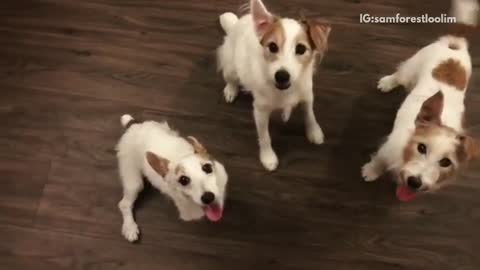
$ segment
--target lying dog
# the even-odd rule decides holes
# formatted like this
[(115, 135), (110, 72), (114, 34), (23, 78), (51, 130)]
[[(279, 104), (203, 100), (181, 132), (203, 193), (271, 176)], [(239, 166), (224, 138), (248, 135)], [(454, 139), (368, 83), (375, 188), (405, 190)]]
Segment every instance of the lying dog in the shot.
[[(373, 181), (380, 177), (385, 171), (392, 171), (396, 176), (398, 184), (396, 194), (401, 201), (409, 201), (421, 192), (434, 191), (448, 183), (457, 170), (466, 162), (478, 156), (480, 152), (479, 142), (465, 133), (464, 126), (464, 100), (468, 82), (471, 75), (472, 66), (467, 41), (464, 37), (457, 35), (447, 35), (420, 50), (412, 57), (400, 65), (395, 73), (384, 77), (379, 81), (378, 86), (381, 91), (388, 92), (401, 84), (411, 91), (401, 106), (397, 114), (393, 129), (387, 140), (373, 157), (370, 162), (363, 166), (362, 173), (365, 181)], [(478, 11), (478, 3), (473, 0), (458, 0), (453, 3), (453, 13), (457, 18), (457, 23), (472, 25), (476, 23)]]
[(312, 79), (316, 60), (323, 56), (327, 48), (327, 41), (330, 31), (330, 26), (315, 20), (305, 20), (299, 21), (287, 18), (276, 17), (267, 10), (261, 0), (251, 0), (250, 5), (251, 14), (246, 15), (239, 19), (232, 13), (226, 13), (220, 16), (220, 23), (226, 34), (223, 45), (219, 47), (217, 55), (220, 69), (226, 82), (224, 90), (224, 95), (227, 102), (233, 102), (237, 95), (241, 85), (247, 91), (251, 92), (254, 98), (254, 117), (259, 139), (260, 159), (266, 170), (275, 170), (278, 165), (278, 159), (271, 145), (269, 130), (269, 122), (270, 114), (275, 110), (283, 110), (283, 120), (287, 122), (293, 109), (297, 104), (302, 103), (305, 110), (306, 137), (313, 143), (320, 144), (324, 142), (324, 135), (314, 115), (313, 106), (314, 97), (312, 87)]
[(151, 184), (173, 200), (178, 210), (181, 219), (187, 221), (196, 220), (205, 216), (212, 221), (218, 221), (222, 218), (226, 186), (228, 178), (224, 166), (210, 156), (204, 147), (193, 137), (183, 138), (179, 136), (177, 132), (173, 131), (166, 122), (159, 123), (154, 121), (138, 122), (129, 115), (123, 115), (120, 122), (126, 129), (117, 146), (120, 177), (123, 185), (123, 197), (118, 205), (123, 217), (122, 233), (128, 241), (132, 242), (138, 240), (139, 230), (133, 216), (132, 209), (139, 192), (143, 189), (143, 181), (142, 176), (146, 177)]

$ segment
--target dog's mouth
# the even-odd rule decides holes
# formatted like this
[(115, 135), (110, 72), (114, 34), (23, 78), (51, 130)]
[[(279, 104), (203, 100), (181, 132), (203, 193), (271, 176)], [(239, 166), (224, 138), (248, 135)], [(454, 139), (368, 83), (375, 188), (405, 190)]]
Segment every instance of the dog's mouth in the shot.
[(401, 183), (402, 184), (398, 184), (396, 190), (396, 195), (399, 200), (403, 202), (407, 202), (412, 200), (416, 197), (418, 193), (417, 192), (412, 190), (406, 185)]
[(212, 222), (216, 222), (220, 221), (223, 215), (223, 207), (217, 203), (213, 203), (204, 207), (204, 211), (207, 218)]
[(289, 82), (287, 83), (276, 83), (275, 85), (278, 90), (286, 90), (290, 88), (291, 84)]

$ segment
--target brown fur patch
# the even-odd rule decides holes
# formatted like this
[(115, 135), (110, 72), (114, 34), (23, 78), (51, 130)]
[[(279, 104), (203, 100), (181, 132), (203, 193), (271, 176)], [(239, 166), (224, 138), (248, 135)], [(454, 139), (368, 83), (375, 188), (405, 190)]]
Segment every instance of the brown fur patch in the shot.
[(432, 72), (432, 76), (439, 81), (447, 84), (454, 87), (462, 92), (466, 87), (468, 81), (467, 74), (465, 69), (459, 61), (453, 59), (449, 59), (438, 65)]
[(450, 43), (448, 47), (450, 48), (448, 49), (455, 50), (459, 50), (460, 48), (457, 44), (453, 43)]
[(480, 143), (475, 139), (469, 136), (460, 136), (459, 138), (460, 142), (459, 146), (457, 150), (457, 155), (460, 161), (469, 161), (473, 159), (478, 158), (480, 155)]
[(194, 150), (194, 153), (205, 159), (209, 159), (210, 157), (206, 149), (195, 137), (191, 136), (189, 136), (188, 138), (187, 136), (187, 141), (191, 144)]
[(149, 164), (157, 173), (163, 177), (165, 177), (168, 172), (168, 168), (169, 162), (168, 160), (157, 155), (151, 152), (147, 152), (146, 154), (146, 158)]
[(263, 47), (265, 47), (268, 53), (266, 54), (267, 60), (272, 61), (276, 60), (276, 53), (271, 53), (268, 49), (268, 47), (270, 43), (274, 43), (277, 45), (279, 52), (282, 50), (285, 43), (285, 33), (282, 25), (279, 19), (275, 17), (274, 22), (270, 24), (265, 32), (265, 34), (261, 37), (260, 42)]
[(308, 35), (310, 46), (315, 49), (322, 54), (327, 51), (328, 47), (328, 39), (331, 29), (330, 25), (327, 23), (319, 20), (313, 19), (306, 19), (301, 22), (306, 26), (306, 32)]
[(441, 125), (441, 114), (443, 110), (443, 103), (444, 97), (442, 92), (438, 91), (436, 94), (429, 98), (423, 103), (420, 111), (418, 115), (416, 121), (417, 125), (420, 124), (431, 123)]
[(304, 30), (297, 35), (295, 44), (301, 44), (305, 46), (307, 48), (307, 52), (303, 55), (299, 56), (299, 58), (298, 58), (302, 64), (304, 68), (308, 66), (311, 62), (315, 60), (315, 55), (312, 51), (312, 45), (310, 41), (308, 35), (307, 30), (305, 27)]

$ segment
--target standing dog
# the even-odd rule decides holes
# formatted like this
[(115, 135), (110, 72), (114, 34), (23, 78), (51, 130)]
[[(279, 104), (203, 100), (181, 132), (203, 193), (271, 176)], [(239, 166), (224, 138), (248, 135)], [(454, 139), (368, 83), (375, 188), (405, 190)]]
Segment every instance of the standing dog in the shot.
[[(396, 195), (400, 201), (409, 201), (421, 192), (433, 191), (448, 183), (458, 168), (467, 161), (478, 156), (480, 152), (479, 142), (466, 134), (464, 130), (464, 100), (472, 68), (471, 60), (468, 50), (468, 44), (466, 39), (460, 35), (447, 35), (420, 50), (412, 57), (400, 65), (395, 73), (384, 77), (379, 81), (378, 86), (381, 91), (388, 92), (401, 84), (411, 91), (401, 106), (397, 114), (393, 129), (387, 140), (373, 157), (370, 162), (363, 166), (362, 173), (365, 181), (374, 181), (386, 171), (391, 171), (397, 176), (397, 188)], [(467, 25), (474, 29), (478, 14), (478, 3), (474, 0), (455, 0), (453, 4), (453, 13), (457, 18), (457, 22)]]
[(154, 121), (138, 122), (129, 115), (123, 115), (120, 122), (126, 129), (117, 146), (120, 177), (123, 185), (123, 197), (118, 205), (123, 217), (122, 233), (126, 239), (132, 242), (138, 240), (139, 230), (132, 213), (133, 206), (138, 194), (143, 188), (143, 181), (142, 176), (146, 177), (151, 184), (173, 200), (178, 210), (181, 219), (187, 221), (199, 219), (205, 216), (212, 221), (217, 221), (222, 218), (226, 185), (228, 178), (224, 166), (210, 156), (204, 147), (193, 137), (183, 138), (179, 136), (177, 132), (173, 131), (166, 122), (159, 123)]
[(250, 5), (251, 14), (246, 15), (239, 19), (232, 13), (225, 13), (220, 16), (220, 23), (226, 34), (224, 42), (217, 52), (219, 67), (226, 82), (224, 90), (224, 95), (227, 102), (233, 102), (242, 86), (253, 95), (254, 118), (259, 139), (260, 159), (265, 168), (270, 171), (275, 170), (278, 165), (278, 159), (271, 145), (269, 130), (269, 124), (270, 114), (275, 110), (282, 110), (284, 123), (288, 121), (292, 110), (297, 104), (302, 103), (305, 110), (305, 121), (307, 138), (313, 143), (320, 144), (324, 142), (324, 135), (315, 117), (313, 107), (314, 96), (312, 86), (312, 79), (316, 60), (324, 55), (327, 48), (327, 41), (330, 31), (330, 27), (315, 20), (308, 20), (299, 21), (287, 18), (282, 18), (272, 15), (266, 8), (261, 0), (251, 0)]

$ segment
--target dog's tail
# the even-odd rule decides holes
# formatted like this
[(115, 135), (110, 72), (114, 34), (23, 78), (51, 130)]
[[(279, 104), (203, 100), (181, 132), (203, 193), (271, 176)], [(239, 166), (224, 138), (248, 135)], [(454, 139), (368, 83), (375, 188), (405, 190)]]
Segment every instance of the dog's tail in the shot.
[(135, 119), (130, 115), (128, 114), (123, 114), (120, 119), (122, 126), (126, 129), (128, 129), (131, 125), (136, 124), (142, 123), (141, 122)]
[(238, 17), (234, 14), (230, 12), (226, 12), (228, 13), (223, 13), (219, 18), (220, 24), (223, 29), (227, 35), (228, 35), (231, 30), (233, 27), (238, 21)]
[[(479, 13), (479, 4), (478, 0), (452, 0), (451, 15), (456, 18), (456, 23), (451, 26), (449, 31), (451, 35), (458, 37), (462, 37), (468, 39), (474, 35), (479, 33), (480, 28), (478, 27)], [(459, 41), (457, 38), (457, 43)]]

